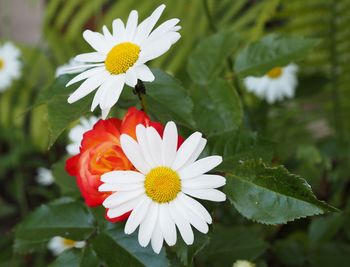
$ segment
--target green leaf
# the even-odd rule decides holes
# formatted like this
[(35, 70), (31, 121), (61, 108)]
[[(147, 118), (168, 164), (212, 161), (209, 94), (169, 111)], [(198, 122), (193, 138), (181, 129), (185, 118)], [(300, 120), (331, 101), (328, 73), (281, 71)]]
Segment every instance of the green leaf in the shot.
[(192, 90), (191, 94), (194, 104), (194, 112), (193, 112), (197, 127), (207, 135), (215, 135), (226, 132), (237, 130), (241, 125), (243, 114), (242, 107), (239, 96), (238, 96), (234, 87), (227, 81), (219, 79), (216, 79), (208, 84), (207, 86), (195, 88)]
[(50, 267), (63, 267), (61, 266), (68, 267), (80, 267), (79, 260), (81, 252), (82, 251), (80, 251), (76, 249), (68, 249), (59, 255), (49, 266)]
[(75, 202), (69, 199), (59, 199), (59, 200), (47, 205), (43, 205), (30, 214), (23, 222), (16, 227), (15, 234), (15, 250), (21, 252), (32, 251), (34, 247), (36, 247), (47, 241), (54, 236), (60, 236), (75, 240), (86, 240), (94, 231), (94, 219), (88, 208), (83, 204), (79, 202)]
[(307, 55), (309, 51), (317, 45), (320, 41), (313, 39), (309, 39), (301, 37), (293, 37), (276, 34), (271, 34), (264, 37), (260, 40), (249, 45), (238, 54), (235, 64), (235, 71), (241, 75), (245, 76), (250, 75), (262, 75), (275, 67), (282, 67)]
[(338, 210), (324, 202), (318, 200), (305, 180), (296, 175), (291, 174), (283, 166), (273, 167), (268, 167), (262, 161), (243, 161), (239, 168), (232, 174), (227, 176), (227, 185), (225, 188), (228, 198), (238, 211), (246, 218), (265, 224), (280, 224), (300, 218), (315, 215), (322, 214), (328, 211), (336, 211)]
[(55, 163), (52, 167), (53, 174), (55, 181), (55, 183), (59, 186), (61, 194), (62, 195), (75, 196), (79, 196), (80, 194), (75, 177), (70, 176), (65, 170), (65, 159)]
[(219, 225), (215, 225), (213, 231), (210, 235), (210, 243), (204, 250), (199, 253), (198, 258), (202, 260), (203, 259), (207, 262), (206, 266), (231, 267), (233, 262), (244, 259), (247, 260), (254, 260), (264, 252), (267, 248), (267, 244), (261, 237), (257, 228), (241, 226), (233, 226), (227, 227)]
[(342, 267), (348, 267), (350, 260), (350, 248), (349, 244), (342, 243), (336, 242), (331, 242), (329, 243), (320, 245), (320, 246), (312, 251), (309, 257), (310, 266), (315, 267), (327, 267), (331, 266)]
[(146, 112), (152, 114), (155, 118), (164, 123), (170, 121), (177, 121), (175, 122), (181, 124), (184, 126), (191, 127), (193, 124), (192, 114), (193, 104), (191, 99), (178, 80), (166, 73), (160, 70), (152, 70), (155, 76), (155, 81), (150, 83), (145, 83), (146, 91), (145, 99), (146, 101)]
[(215, 135), (208, 138), (209, 155), (221, 155), (223, 158), (223, 162), (216, 169), (220, 171), (227, 172), (231, 172), (236, 170), (242, 160), (252, 160), (250, 159), (262, 160), (265, 162), (270, 162), (272, 158), (273, 154), (272, 147), (274, 144), (267, 140), (263, 139), (256, 134), (243, 129), (238, 130), (240, 131), (234, 131), (226, 133), (219, 135)]
[(165, 267), (170, 266), (163, 249), (159, 254), (155, 254), (149, 246), (145, 248), (141, 247), (136, 234), (126, 235), (123, 230), (123, 225), (114, 223), (113, 228), (99, 234), (92, 242), (93, 247), (99, 257), (110, 267), (128, 266), (131, 267), (140, 267), (144, 266), (149, 267)]
[(241, 41), (240, 37), (237, 33), (230, 31), (224, 31), (211, 36), (201, 41), (197, 46), (192, 54), (190, 55), (187, 67), (187, 70), (192, 80), (196, 83), (201, 85), (205, 85), (215, 78), (219, 74), (223, 67), (227, 62), (225, 61), (233, 52), (237, 48)]

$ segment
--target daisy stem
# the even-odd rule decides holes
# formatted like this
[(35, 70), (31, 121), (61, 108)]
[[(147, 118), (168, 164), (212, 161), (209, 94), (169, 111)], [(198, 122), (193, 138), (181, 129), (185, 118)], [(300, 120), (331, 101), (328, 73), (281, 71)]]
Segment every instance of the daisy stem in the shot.
[(144, 100), (144, 96), (146, 93), (146, 88), (144, 84), (141, 80), (138, 80), (138, 81), (134, 89), (134, 93), (137, 94), (141, 104), (142, 110), (147, 113), (145, 99)]

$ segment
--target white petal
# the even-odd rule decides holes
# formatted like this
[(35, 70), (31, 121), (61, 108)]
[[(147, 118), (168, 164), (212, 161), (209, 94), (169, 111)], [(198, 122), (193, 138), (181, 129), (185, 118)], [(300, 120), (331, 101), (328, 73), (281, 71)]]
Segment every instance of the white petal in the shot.
[(182, 189), (183, 193), (187, 194), (199, 199), (208, 200), (217, 202), (221, 202), (226, 200), (226, 195), (220, 191), (216, 189), (192, 189), (184, 188)]
[(93, 32), (90, 30), (86, 30), (83, 34), (84, 39), (89, 43), (91, 47), (95, 49), (96, 51), (101, 53), (106, 54), (109, 52), (110, 48), (103, 35), (97, 32)]
[(144, 125), (140, 124), (136, 126), (136, 134), (137, 140), (143, 155), (149, 166), (153, 168), (154, 167), (157, 165), (153, 160), (151, 155), (150, 152), (148, 141), (146, 133), (146, 129)]
[(180, 192), (177, 197), (182, 204), (185, 205), (194, 212), (198, 214), (200, 216), (209, 224), (213, 223), (212, 222), (212, 219), (209, 213), (203, 205), (196, 200), (192, 198), (181, 192)]
[(133, 87), (135, 87), (137, 83), (137, 74), (135, 70), (136, 69), (132, 67), (130, 68), (129, 68), (125, 74), (125, 82), (128, 86)]
[(128, 40), (132, 40), (134, 36), (136, 29), (138, 21), (138, 12), (134, 10), (129, 14), (128, 20), (126, 26), (125, 35), (125, 39)]
[(224, 177), (217, 175), (210, 175), (206, 174), (208, 175), (202, 175), (198, 177), (190, 179), (183, 180), (182, 183), (182, 188), (199, 189), (204, 189), (215, 188), (220, 187), (226, 184), (226, 180)]
[(113, 35), (120, 43), (125, 37), (125, 30), (123, 21), (120, 19), (115, 19), (112, 24), (113, 30)]
[[(108, 91), (110, 87), (113, 87), (113, 81), (115, 80), (115, 76), (114, 75), (110, 75), (105, 81), (98, 89), (93, 99), (91, 107), (91, 111), (92, 111), (99, 105), (107, 91)], [(108, 112), (107, 112), (106, 116), (103, 116), (103, 119), (106, 118), (109, 112), (109, 108), (107, 108)]]
[(110, 192), (110, 191), (114, 192), (119, 191), (117, 192), (128, 191), (133, 191), (135, 190), (144, 188), (144, 184), (143, 182), (138, 182), (140, 183), (124, 183), (116, 184), (118, 183), (108, 184), (106, 183), (99, 186), (98, 190), (101, 192)]
[(110, 74), (106, 71), (101, 73), (100, 73), (93, 76), (84, 81), (76, 91), (72, 93), (68, 99), (68, 103), (73, 103), (80, 99), (84, 97), (93, 91), (98, 87), (108, 78)]
[(124, 203), (114, 208), (108, 209), (107, 214), (108, 217), (111, 218), (115, 218), (120, 216), (134, 209), (140, 201), (143, 198), (141, 197), (137, 197)]
[(169, 50), (171, 46), (171, 42), (168, 40), (161, 41), (153, 43), (142, 50), (141, 51), (139, 57), (139, 63), (145, 63), (162, 55)]
[(183, 179), (189, 179), (203, 174), (211, 170), (217, 166), (222, 162), (222, 157), (220, 156), (210, 156), (201, 159), (179, 170), (178, 172), (182, 180)]
[(105, 61), (106, 57), (106, 55), (97, 52), (93, 52), (91, 53), (87, 53), (81, 54), (75, 57), (74, 60), (80, 62), (101, 62)]
[(113, 107), (117, 102), (123, 89), (125, 82), (125, 74), (120, 74), (118, 75), (112, 75), (113, 79), (109, 79), (108, 82), (107, 88), (104, 93), (101, 100), (100, 101), (100, 105), (101, 109), (105, 109)]
[(153, 249), (155, 253), (159, 254), (159, 253), (161, 250), (163, 243), (163, 237), (162, 233), (160, 229), (159, 222), (159, 211), (158, 214), (158, 218), (154, 229), (152, 235), (151, 240), (151, 244)]
[(151, 16), (146, 19), (142, 22), (140, 24), (137, 29), (134, 40), (134, 42), (141, 45), (148, 36), (156, 24), (159, 19), (165, 8), (165, 4), (161, 5), (151, 14)]
[(141, 173), (146, 174), (150, 171), (151, 168), (146, 161), (137, 142), (131, 137), (125, 134), (122, 134), (120, 138), (121, 148), (122, 146), (123, 151), (127, 157), (135, 167), (135, 168), (141, 172)]
[(138, 79), (139, 79), (146, 82), (150, 82), (154, 81), (155, 78), (152, 72), (151, 71), (146, 65), (142, 64), (140, 65), (139, 65), (134, 68)]
[(207, 224), (202, 218), (195, 213), (191, 211), (193, 210), (188, 209), (186, 205), (182, 205), (181, 202), (175, 200), (174, 202), (173, 200), (174, 205), (177, 209), (188, 222), (192, 225), (199, 231), (205, 234), (208, 232), (209, 228)]
[(156, 130), (152, 127), (147, 127), (146, 130), (146, 134), (148, 143), (148, 147), (154, 163), (157, 165), (161, 165), (162, 164), (162, 160), (161, 147), (162, 141), (160, 136)]
[(105, 71), (105, 67), (96, 67), (94, 68), (93, 68), (83, 72), (76, 76), (66, 84), (66, 88), (67, 87), (75, 83), (91, 77), (97, 74), (101, 73)]
[(107, 42), (111, 42), (113, 41), (113, 37), (112, 35), (106, 26), (104, 25), (102, 29), (103, 29), (103, 34)]
[(162, 162), (164, 166), (168, 166), (171, 167), (176, 157), (177, 151), (178, 137), (177, 128), (174, 122), (171, 121), (166, 124), (163, 135), (162, 146)]
[(144, 175), (141, 174), (141, 173), (134, 171), (113, 171), (106, 173), (101, 176), (101, 181), (106, 183), (117, 184), (123, 183), (127, 184), (130, 183), (134, 183), (143, 182), (144, 180)]
[(114, 193), (106, 198), (103, 203), (103, 206), (107, 208), (111, 208), (116, 207), (128, 201), (144, 194), (144, 189), (138, 189), (138, 190), (123, 192), (118, 192)]
[(173, 170), (177, 170), (184, 166), (184, 165), (189, 159), (192, 155), (198, 146), (202, 138), (202, 134), (198, 132), (195, 132), (185, 140), (183, 144), (182, 144), (177, 152), (177, 154), (174, 162), (172, 166)]
[(138, 239), (139, 242), (142, 247), (146, 247), (148, 244), (150, 240), (157, 221), (158, 215), (158, 203), (152, 202), (148, 210), (148, 213), (142, 222), (141, 222), (139, 230)]
[(193, 153), (190, 157), (186, 162), (184, 165), (185, 166), (189, 165), (195, 162), (200, 155), (204, 149), (206, 145), (207, 141), (205, 138), (201, 138), (201, 140), (198, 145), (194, 152)]
[(100, 110), (102, 111), (102, 115), (101, 116), (104, 121), (107, 117), (111, 109), (112, 108), (107, 108), (105, 109)]
[(149, 211), (149, 207), (152, 202), (152, 200), (144, 195), (140, 201), (140, 203), (136, 206), (135, 207), (131, 213), (126, 223), (124, 232), (127, 234), (130, 234), (134, 232), (144, 218), (145, 216)]
[(180, 20), (176, 18), (175, 18), (168, 20), (163, 23), (159, 26), (150, 34), (145, 43), (146, 46), (147, 44), (147, 43), (151, 42), (154, 40), (161, 39), (163, 35), (172, 29)]
[(186, 220), (173, 204), (174, 200), (173, 202), (169, 203), (169, 209), (171, 216), (175, 223), (183, 239), (187, 245), (189, 245), (193, 244), (194, 239), (194, 235), (189, 222)]
[(168, 202), (163, 204), (159, 205), (159, 219), (160, 229), (162, 233), (165, 240), (169, 246), (171, 246), (175, 245), (177, 237), (176, 229), (175, 224), (171, 217), (169, 210), (169, 206)]

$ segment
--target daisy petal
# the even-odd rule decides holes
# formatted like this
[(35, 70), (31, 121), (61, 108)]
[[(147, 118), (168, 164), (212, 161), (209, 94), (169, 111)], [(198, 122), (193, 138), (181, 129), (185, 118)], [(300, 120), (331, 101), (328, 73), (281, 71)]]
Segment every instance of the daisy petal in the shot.
[(139, 242), (142, 247), (146, 247), (148, 244), (151, 238), (158, 216), (158, 204), (154, 202), (152, 202), (149, 207), (147, 216), (144, 219), (141, 223), (140, 226), (139, 230), (138, 239)]
[(188, 222), (176, 208), (174, 205), (174, 201), (170, 203), (169, 204), (169, 209), (171, 216), (175, 223), (183, 239), (187, 245), (189, 245), (193, 244), (194, 240), (194, 235), (189, 222)]
[(216, 189), (190, 189), (186, 188), (185, 190), (183, 187), (183, 193), (187, 194), (199, 199), (208, 200), (217, 202), (221, 202), (226, 200), (226, 195), (220, 191)]
[(109, 52), (110, 48), (107, 43), (103, 35), (97, 32), (93, 32), (90, 30), (86, 30), (83, 34), (84, 39), (89, 43), (89, 45), (97, 51), (103, 54), (107, 54)]
[(172, 167), (175, 170), (177, 170), (184, 166), (184, 165), (192, 155), (198, 146), (202, 138), (202, 134), (198, 132), (195, 132), (185, 140), (183, 144), (180, 147), (177, 152), (177, 154), (173, 164)]
[(149, 166), (145, 160), (140, 148), (137, 142), (131, 137), (125, 134), (122, 134), (120, 138), (121, 148), (122, 146), (123, 151), (126, 155), (127, 157), (135, 167), (135, 168), (141, 172), (141, 173), (146, 174), (150, 171), (151, 167)]
[(185, 166), (189, 165), (195, 162), (200, 155), (204, 149), (206, 145), (207, 141), (205, 138), (201, 138), (201, 140), (198, 145), (194, 152), (193, 153), (184, 165)]
[(120, 19), (115, 19), (112, 24), (113, 30), (113, 37), (117, 39), (119, 41), (117, 42), (122, 42), (124, 40), (125, 36), (125, 30), (123, 21)]
[(127, 72), (125, 74), (125, 82), (128, 86), (133, 87), (135, 87), (137, 83), (137, 76), (136, 72), (134, 68), (129, 68)]
[(135, 71), (138, 79), (139, 79), (146, 82), (150, 82), (154, 81), (155, 77), (154, 76), (150, 69), (146, 65), (142, 64), (135, 67)]
[(171, 217), (169, 210), (169, 206), (168, 202), (163, 204), (159, 205), (159, 219), (160, 229), (166, 242), (169, 246), (171, 246), (175, 245), (177, 237), (176, 229), (175, 224)]
[(113, 41), (113, 37), (112, 35), (106, 26), (104, 25), (102, 29), (103, 29), (103, 34), (107, 42), (111, 42)]
[(159, 254), (163, 245), (163, 237), (162, 233), (160, 229), (159, 222), (159, 215), (157, 221), (157, 222), (153, 231), (151, 239), (151, 245), (155, 253)]
[(125, 83), (125, 74), (122, 74), (118, 75), (112, 75), (113, 79), (109, 79), (108, 81), (107, 90), (105, 90), (104, 94), (101, 100), (100, 101), (100, 105), (101, 109), (105, 109), (110, 108), (117, 102), (119, 98)]
[(171, 46), (171, 42), (168, 40), (161, 40), (163, 41), (153, 42), (153, 43), (149, 45), (140, 52), (139, 59), (139, 63), (145, 63), (149, 61), (162, 55), (169, 50)]
[(82, 83), (79, 88), (70, 95), (68, 99), (68, 103), (73, 103), (84, 97), (93, 91), (98, 87), (108, 78), (110, 74), (106, 71), (101, 73), (100, 73), (93, 76), (89, 78)]
[(182, 182), (182, 186), (183, 188), (196, 189), (202, 189), (217, 188), (222, 186), (226, 184), (226, 180), (224, 177), (217, 175), (202, 175), (200, 176), (195, 178), (183, 180)]
[(98, 190), (101, 192), (114, 192), (119, 191), (117, 192), (128, 191), (132, 191), (136, 190), (141, 189), (144, 187), (144, 183), (140, 182), (141, 183), (130, 183), (128, 184), (124, 183), (116, 184), (118, 183), (108, 184), (106, 183), (99, 186)]
[(141, 174), (141, 173), (134, 171), (113, 171), (106, 173), (101, 176), (101, 181), (107, 183), (114, 184), (126, 183), (124, 184), (133, 183), (143, 182), (144, 180), (144, 175)]
[(144, 189), (138, 189), (138, 190), (123, 192), (118, 192), (114, 193), (106, 198), (103, 203), (103, 206), (106, 208), (111, 208), (116, 207), (122, 204), (139, 196), (143, 194), (144, 194)]
[(183, 205), (185, 205), (194, 212), (196, 213), (200, 216), (209, 224), (213, 223), (212, 222), (212, 219), (209, 213), (203, 205), (196, 200), (192, 198), (181, 192), (178, 194), (178, 198)]
[(73, 84), (81, 81), (91, 77), (95, 75), (105, 71), (105, 68), (103, 67), (97, 67), (93, 68), (83, 72), (76, 76), (66, 84), (66, 88), (67, 87)]
[(130, 12), (126, 26), (125, 33), (125, 39), (128, 40), (132, 40), (134, 36), (137, 27), (138, 19), (138, 12), (134, 10)]
[(101, 117), (103, 117), (101, 118), (105, 120), (107, 117), (111, 109), (112, 108), (107, 108), (105, 109), (101, 109), (102, 113)]
[(146, 133), (148, 144), (149, 150), (153, 160), (155, 164), (160, 165), (162, 164), (162, 157), (161, 148), (162, 140), (160, 136), (156, 130), (152, 127), (147, 127), (146, 129)]
[(136, 126), (136, 134), (137, 140), (143, 155), (145, 159), (150, 167), (155, 167), (156, 165), (154, 162), (150, 153), (150, 151), (149, 147), (146, 133), (146, 129), (144, 125), (140, 124)]
[(177, 147), (178, 137), (177, 128), (174, 122), (171, 121), (166, 124), (163, 135), (162, 146), (162, 162), (164, 166), (168, 166), (171, 167), (176, 157)]
[(176, 206), (177, 210), (182, 214), (185, 219), (199, 231), (205, 234), (208, 232), (209, 228), (206, 222), (199, 216), (195, 213), (191, 211), (193, 210), (188, 209), (186, 205), (182, 205), (181, 202), (177, 201), (174, 201), (174, 206)]
[(162, 38), (163, 35), (169, 31), (174, 28), (174, 27), (180, 20), (176, 18), (174, 18), (166, 21), (156, 28), (149, 36), (146, 41), (144, 45), (146, 45), (154, 40), (159, 39), (157, 38)]
[(101, 62), (105, 61), (106, 57), (107, 56), (97, 52), (90, 52), (92, 53), (87, 53), (81, 54), (75, 57), (74, 60), (80, 62), (93, 62), (93, 63), (97, 62)]
[(211, 170), (217, 166), (222, 162), (222, 157), (220, 156), (210, 156), (201, 159), (191, 164), (186, 166), (178, 171), (179, 175), (180, 175), (181, 179), (189, 179), (203, 174)]
[(149, 209), (149, 207), (151, 203), (151, 199), (143, 195), (138, 205), (137, 204), (131, 213), (126, 223), (124, 232), (127, 234), (130, 234), (134, 232), (144, 218)]
[[(114, 75), (110, 75), (102, 85), (100, 86), (95, 94), (91, 107), (91, 111), (92, 111), (99, 105), (107, 91), (109, 90), (109, 87), (114, 87), (113, 82), (115, 78), (115, 76)], [(108, 111), (106, 115), (101, 117), (106, 118), (109, 112), (109, 109), (105, 109), (108, 110)]]
[(124, 203), (114, 208), (112, 208), (108, 209), (107, 214), (108, 217), (111, 218), (115, 218), (120, 216), (134, 209), (135, 206), (140, 202), (141, 198), (142, 197), (137, 197)]

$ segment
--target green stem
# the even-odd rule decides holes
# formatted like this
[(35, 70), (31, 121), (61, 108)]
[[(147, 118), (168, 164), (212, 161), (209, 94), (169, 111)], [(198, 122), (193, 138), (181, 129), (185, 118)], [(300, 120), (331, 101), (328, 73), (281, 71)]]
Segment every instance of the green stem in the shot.
[(210, 10), (208, 0), (202, 0), (203, 2), (204, 12), (208, 20), (209, 25), (210, 29), (214, 32), (217, 32), (217, 28), (215, 24), (212, 16)]
[(145, 98), (144, 97), (146, 93), (146, 88), (144, 84), (141, 80), (138, 80), (138, 81), (134, 89), (134, 93), (137, 94), (141, 104), (142, 110), (147, 113)]

